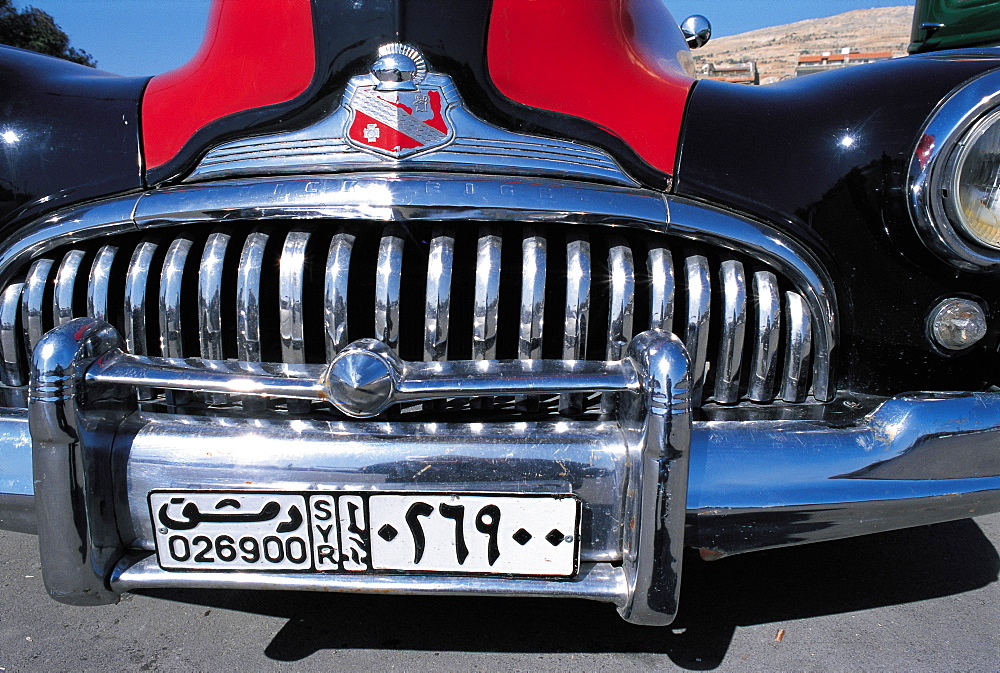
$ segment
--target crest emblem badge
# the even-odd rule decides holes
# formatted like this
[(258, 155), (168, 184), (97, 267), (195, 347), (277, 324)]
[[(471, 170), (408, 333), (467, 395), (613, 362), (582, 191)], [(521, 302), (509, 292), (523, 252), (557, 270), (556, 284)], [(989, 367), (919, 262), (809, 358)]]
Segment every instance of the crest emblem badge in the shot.
[(351, 114), (348, 124), (347, 139), (350, 144), (365, 151), (398, 159), (439, 147), (451, 141), (455, 135), (453, 125), (448, 114), (451, 104), (443, 89), (434, 80), (443, 78), (428, 75), (427, 66), (421, 54), (414, 48), (403, 44), (393, 43), (380, 47), (378, 58), (371, 68), (371, 76), (355, 79), (345, 94), (344, 104)]

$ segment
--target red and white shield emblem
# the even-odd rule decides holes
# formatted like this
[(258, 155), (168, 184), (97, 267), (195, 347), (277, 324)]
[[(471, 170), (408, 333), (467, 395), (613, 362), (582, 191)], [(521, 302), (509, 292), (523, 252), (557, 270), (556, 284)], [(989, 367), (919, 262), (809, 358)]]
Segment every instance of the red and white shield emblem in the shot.
[(374, 86), (359, 86), (345, 103), (352, 113), (347, 136), (350, 143), (367, 151), (396, 158), (401, 158), (445, 144), (454, 137), (454, 131), (446, 114), (449, 104), (439, 87), (425, 85), (411, 91), (383, 91)]

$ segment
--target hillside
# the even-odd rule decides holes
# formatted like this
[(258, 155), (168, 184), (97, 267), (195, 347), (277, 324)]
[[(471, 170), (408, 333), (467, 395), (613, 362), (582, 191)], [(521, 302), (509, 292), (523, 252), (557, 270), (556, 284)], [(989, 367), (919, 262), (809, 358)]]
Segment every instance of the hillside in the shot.
[(719, 64), (757, 60), (762, 84), (792, 77), (800, 53), (838, 52), (844, 48), (862, 51), (890, 51), (897, 55), (905, 55), (909, 37), (913, 13), (913, 6), (894, 7), (857, 10), (825, 18), (812, 19), (713, 39), (705, 46), (693, 52), (699, 68), (710, 61)]

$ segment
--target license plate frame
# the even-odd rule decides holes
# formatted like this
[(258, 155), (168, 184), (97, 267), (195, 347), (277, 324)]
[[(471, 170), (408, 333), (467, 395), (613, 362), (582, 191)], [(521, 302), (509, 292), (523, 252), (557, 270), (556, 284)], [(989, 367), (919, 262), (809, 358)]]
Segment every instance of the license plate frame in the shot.
[[(579, 571), (582, 503), (574, 494), (487, 492), (393, 491), (263, 491), (162, 489), (147, 493), (157, 562), (163, 570), (173, 572), (269, 572), (319, 574), (377, 574), (473, 576), (560, 580), (574, 579)], [(423, 536), (423, 550), (418, 552), (419, 536)]]

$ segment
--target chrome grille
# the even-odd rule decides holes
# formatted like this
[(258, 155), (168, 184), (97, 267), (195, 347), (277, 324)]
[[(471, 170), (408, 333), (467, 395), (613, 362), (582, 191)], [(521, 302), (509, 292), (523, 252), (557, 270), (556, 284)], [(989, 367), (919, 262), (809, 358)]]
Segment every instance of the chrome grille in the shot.
[[(808, 302), (789, 283), (757, 259), (693, 240), (640, 229), (516, 223), (353, 223), (301, 220), (250, 226), (158, 230), (55, 249), (16, 274), (0, 296), (0, 373), (6, 386), (23, 386), (31, 349), (45, 331), (80, 314), (105, 318), (121, 331), (130, 350), (142, 355), (299, 364), (326, 362), (353, 340), (373, 336), (394, 347), (405, 360), (562, 359), (617, 360), (633, 334), (651, 327), (673, 330), (683, 339), (691, 356), (695, 403), (804, 402), (815, 372), (811, 360), (813, 321)], [(613, 396), (600, 402), (566, 394), (544, 408), (573, 416), (587, 409), (612, 409)], [(223, 396), (204, 401), (225, 404)], [(476, 408), (492, 403), (477, 399)]]

